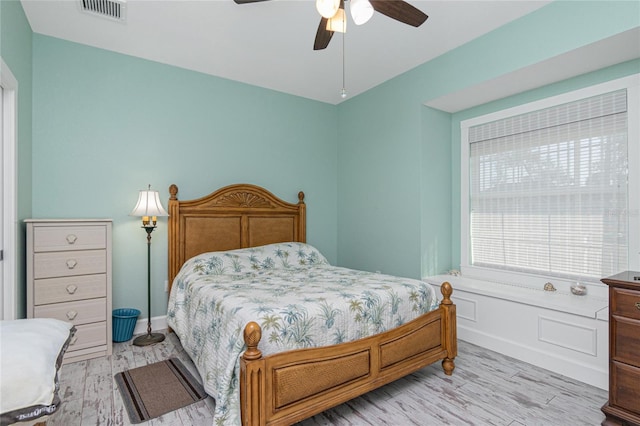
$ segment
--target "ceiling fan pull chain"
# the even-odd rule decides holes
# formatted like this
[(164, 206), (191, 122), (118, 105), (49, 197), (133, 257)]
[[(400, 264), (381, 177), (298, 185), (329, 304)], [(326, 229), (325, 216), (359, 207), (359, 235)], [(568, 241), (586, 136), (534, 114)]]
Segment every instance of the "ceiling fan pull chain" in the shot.
[(345, 30), (342, 34), (342, 83), (342, 87), (340, 95), (343, 100), (347, 97), (347, 93), (345, 85), (345, 76), (346, 72), (345, 70), (346, 66), (345, 61), (345, 36), (346, 32)]

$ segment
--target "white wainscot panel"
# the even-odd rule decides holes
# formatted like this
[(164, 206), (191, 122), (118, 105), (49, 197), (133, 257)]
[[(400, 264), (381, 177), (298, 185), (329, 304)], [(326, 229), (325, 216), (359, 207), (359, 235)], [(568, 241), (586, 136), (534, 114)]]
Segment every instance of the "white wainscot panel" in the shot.
[(538, 340), (572, 350), (588, 354), (593, 356), (597, 356), (597, 329), (594, 327), (589, 327), (544, 316), (539, 316), (538, 327)]
[(457, 318), (465, 319), (470, 321), (477, 322), (477, 304), (476, 300), (471, 299), (462, 297), (455, 297), (456, 310)]

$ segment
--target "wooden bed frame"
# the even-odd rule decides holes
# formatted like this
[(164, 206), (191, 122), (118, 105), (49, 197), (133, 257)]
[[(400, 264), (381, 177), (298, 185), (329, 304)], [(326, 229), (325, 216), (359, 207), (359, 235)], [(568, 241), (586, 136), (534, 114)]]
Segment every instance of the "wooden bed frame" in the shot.
[[(411, 373), (442, 359), (444, 374), (451, 375), (455, 367), (454, 360), (457, 354), (456, 323), (456, 308), (451, 300), (452, 288), (448, 282), (441, 286), (443, 298), (439, 308), (399, 327), (377, 335), (351, 342), (331, 346), (289, 351), (263, 357), (258, 347), (261, 336), (261, 327), (255, 322), (248, 323), (243, 333), (247, 349), (241, 359), (240, 393), (242, 424), (254, 426), (291, 424), (331, 408)], [(303, 192), (298, 192), (298, 204), (287, 203), (261, 187), (247, 184), (238, 184), (225, 187), (199, 199), (184, 201), (177, 200), (178, 187), (174, 184), (170, 186), (169, 215), (169, 281), (170, 285), (184, 262), (193, 256), (204, 252), (242, 248), (289, 241), (306, 242), (306, 209)]]

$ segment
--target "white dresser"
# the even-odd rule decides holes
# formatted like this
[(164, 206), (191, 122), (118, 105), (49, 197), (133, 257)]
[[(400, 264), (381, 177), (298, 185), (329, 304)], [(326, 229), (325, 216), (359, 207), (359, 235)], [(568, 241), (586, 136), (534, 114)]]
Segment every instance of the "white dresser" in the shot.
[(73, 323), (77, 330), (64, 358), (65, 363), (112, 354), (112, 267), (111, 243), (112, 221), (87, 219), (61, 220), (29, 219), (25, 221), (27, 228), (27, 318), (55, 318)]

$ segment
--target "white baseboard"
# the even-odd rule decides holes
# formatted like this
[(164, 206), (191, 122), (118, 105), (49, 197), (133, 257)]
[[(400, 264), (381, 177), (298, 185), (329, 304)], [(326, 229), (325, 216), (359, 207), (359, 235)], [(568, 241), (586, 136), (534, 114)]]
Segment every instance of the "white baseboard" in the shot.
[[(152, 331), (166, 330), (168, 328), (166, 320), (166, 315), (163, 316), (153, 317), (152, 316), (151, 321)], [(143, 334), (147, 332), (148, 320), (147, 318), (143, 318), (138, 320), (134, 329), (134, 335)]]

